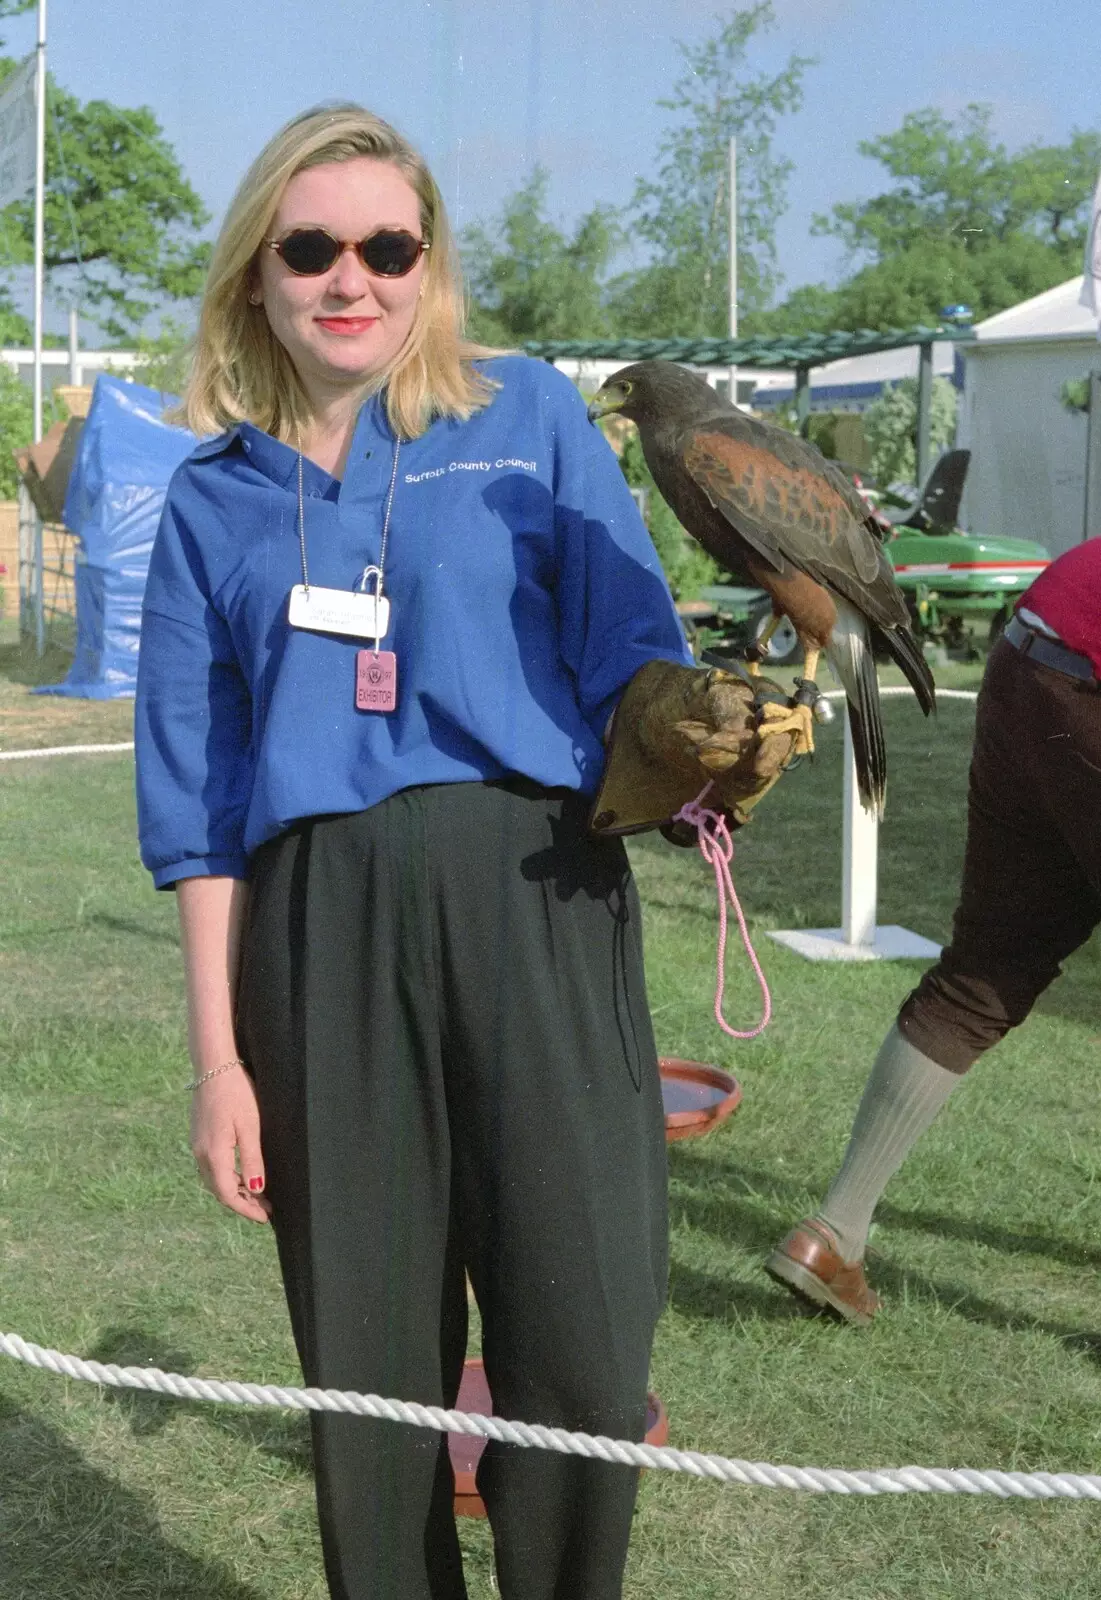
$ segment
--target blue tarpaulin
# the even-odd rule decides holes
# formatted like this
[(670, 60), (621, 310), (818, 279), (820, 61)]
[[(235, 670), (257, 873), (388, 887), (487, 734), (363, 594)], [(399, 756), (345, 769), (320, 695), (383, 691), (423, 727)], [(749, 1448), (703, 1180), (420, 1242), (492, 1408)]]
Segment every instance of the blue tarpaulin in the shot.
[(141, 607), (152, 546), (171, 473), (198, 443), (194, 435), (162, 419), (173, 398), (138, 384), (105, 375), (97, 379), (89, 413), (82, 430), (64, 506), (64, 523), (80, 542), (75, 567), (77, 641), (74, 661), (65, 682), (39, 692), (102, 699), (133, 696), (135, 690)]

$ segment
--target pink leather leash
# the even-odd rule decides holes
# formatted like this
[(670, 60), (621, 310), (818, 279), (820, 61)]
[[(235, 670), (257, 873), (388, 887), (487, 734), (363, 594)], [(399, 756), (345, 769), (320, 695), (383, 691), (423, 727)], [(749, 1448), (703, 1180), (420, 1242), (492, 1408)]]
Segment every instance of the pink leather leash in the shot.
[[(757, 1037), (768, 1025), (772, 1012), (769, 988), (749, 936), (744, 915), (734, 888), (730, 869), (735, 847), (723, 815), (704, 806), (703, 800), (713, 786), (709, 781), (698, 797), (681, 808), (674, 820), (683, 821), (697, 829), (698, 845), (703, 858), (714, 870), (719, 908), (719, 931), (716, 990), (714, 1014), (720, 1027), (731, 1038), (746, 1040)], [(725, 957), (727, 933), (727, 902), (728, 898), (736, 914), (744, 945), (756, 975), (764, 1000), (763, 1018), (755, 1028), (743, 1031), (732, 1028), (721, 1014), (725, 982)]]

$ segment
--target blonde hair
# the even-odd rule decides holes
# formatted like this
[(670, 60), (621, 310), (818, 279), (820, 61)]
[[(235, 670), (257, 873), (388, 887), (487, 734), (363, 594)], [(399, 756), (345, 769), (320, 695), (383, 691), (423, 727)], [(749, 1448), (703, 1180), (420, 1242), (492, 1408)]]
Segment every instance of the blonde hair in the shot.
[(471, 365), (475, 359), (499, 353), (465, 341), (463, 290), (458, 256), (440, 193), (423, 159), (395, 129), (359, 105), (343, 103), (311, 109), (290, 122), (265, 146), (244, 177), (230, 205), (214, 248), (203, 297), (190, 375), (178, 417), (198, 435), (218, 433), (244, 419), (285, 441), (310, 422), (309, 398), (288, 354), (271, 331), (264, 308), (249, 303), (257, 253), (268, 233), (287, 184), (295, 174), (310, 167), (364, 156), (389, 162), (398, 169), (419, 197), (422, 235), (431, 248), (426, 252), (421, 295), (408, 338), (384, 371), (373, 378), (369, 391), (385, 388), (390, 423), (399, 437), (418, 437), (436, 416), (464, 419), (490, 402), (497, 386)]

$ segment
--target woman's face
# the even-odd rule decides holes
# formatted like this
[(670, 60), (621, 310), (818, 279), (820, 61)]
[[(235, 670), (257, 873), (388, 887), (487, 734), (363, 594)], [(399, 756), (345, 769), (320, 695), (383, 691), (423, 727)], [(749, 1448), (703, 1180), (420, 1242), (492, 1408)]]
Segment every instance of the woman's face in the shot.
[[(251, 293), (262, 302), (272, 331), (287, 352), (310, 397), (316, 401), (360, 387), (385, 368), (403, 344), (413, 325), (425, 263), (423, 255), (409, 274), (399, 278), (377, 277), (368, 271), (355, 251), (345, 250), (331, 269), (317, 277), (296, 276), (273, 249), (260, 249), (258, 278)], [(288, 183), (267, 237), (279, 240), (296, 227), (323, 227), (339, 240), (359, 240), (382, 228), (405, 230), (421, 238), (419, 198), (397, 167), (383, 160), (361, 157), (309, 168), (296, 174)]]

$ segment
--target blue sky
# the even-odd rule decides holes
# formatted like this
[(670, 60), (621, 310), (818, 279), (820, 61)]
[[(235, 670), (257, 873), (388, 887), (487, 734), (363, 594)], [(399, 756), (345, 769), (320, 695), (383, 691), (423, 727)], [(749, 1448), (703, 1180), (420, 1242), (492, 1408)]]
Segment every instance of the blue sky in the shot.
[[(302, 108), (327, 98), (356, 98), (397, 123), (427, 155), (459, 225), (492, 213), (540, 160), (551, 172), (550, 211), (566, 224), (596, 202), (622, 203), (653, 159), (666, 114), (655, 105), (680, 71), (675, 41), (700, 42), (732, 8), (707, 0), (393, 0), (385, 6), (362, 0), (249, 0), (190, 0), (49, 0), (49, 64), (58, 81), (78, 97), (152, 106), (197, 190), (217, 219), (251, 156), (275, 128)], [(810, 236), (811, 217), (839, 201), (876, 193), (881, 169), (857, 153), (858, 141), (895, 129), (906, 111), (932, 105), (952, 114), (974, 99), (993, 106), (996, 132), (1012, 148), (1031, 141), (1060, 142), (1076, 127), (1101, 127), (1100, 24), (1089, 24), (1090, 0), (953, 0), (773, 0), (778, 24), (754, 49), (754, 66), (775, 70), (794, 52), (819, 58), (807, 72), (804, 110), (781, 123), (776, 146), (795, 166), (778, 240), (786, 287), (839, 277), (845, 265), (836, 242)], [(8, 55), (20, 56), (34, 47), (34, 13), (0, 25)]]

